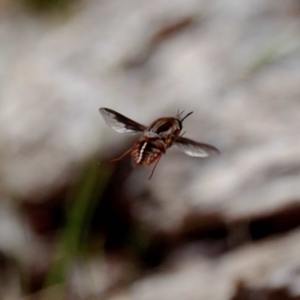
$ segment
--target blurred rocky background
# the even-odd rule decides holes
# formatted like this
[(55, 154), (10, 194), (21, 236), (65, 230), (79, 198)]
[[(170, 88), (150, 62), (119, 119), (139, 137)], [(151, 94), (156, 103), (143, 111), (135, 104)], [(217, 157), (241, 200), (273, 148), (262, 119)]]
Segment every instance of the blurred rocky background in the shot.
[[(6, 300), (64, 299), (151, 300), (207, 300), (300, 299), (300, 2), (296, 0), (157, 0), (151, 1), (125, 0), (0, 0), (0, 298)], [(152, 168), (132, 168), (129, 157), (115, 164), (105, 163), (131, 147), (137, 137), (121, 135), (108, 128), (98, 111), (99, 107), (111, 108), (145, 125), (162, 116), (175, 116), (178, 109), (195, 113), (184, 122), (187, 137), (214, 145), (222, 151), (221, 156), (203, 159), (189, 157), (171, 148), (160, 162), (152, 179), (148, 180)]]

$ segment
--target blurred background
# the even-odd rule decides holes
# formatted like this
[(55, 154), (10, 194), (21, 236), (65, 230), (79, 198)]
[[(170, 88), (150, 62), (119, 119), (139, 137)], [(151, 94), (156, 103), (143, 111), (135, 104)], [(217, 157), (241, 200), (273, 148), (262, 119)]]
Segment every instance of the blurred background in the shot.
[[(300, 4), (298, 0), (159, 0), (150, 1), (128, 0), (77, 1), (63, 0), (0, 0), (0, 298), (6, 300), (62, 299), (153, 300), (185, 299), (196, 300), (300, 299)], [(140, 123), (148, 125), (156, 118), (176, 115), (178, 109), (195, 112), (184, 123), (187, 137), (216, 146), (222, 152), (221, 156), (202, 159), (189, 157), (172, 148), (161, 160), (152, 179), (148, 180), (152, 168), (132, 168), (129, 157), (117, 163), (105, 163), (129, 149), (138, 137), (119, 134), (108, 128), (98, 110), (100, 106), (111, 108)]]

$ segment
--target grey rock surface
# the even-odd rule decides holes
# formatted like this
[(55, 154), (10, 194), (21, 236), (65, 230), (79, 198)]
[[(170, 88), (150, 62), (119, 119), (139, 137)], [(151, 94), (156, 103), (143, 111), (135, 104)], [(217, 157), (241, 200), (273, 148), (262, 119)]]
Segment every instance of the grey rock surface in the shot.
[[(137, 1), (108, 0), (104, 1), (81, 1), (69, 14), (37, 16), (15, 5), (0, 5), (0, 194), (3, 201), (30, 201), (43, 202), (51, 192), (72, 181), (86, 161), (97, 154), (108, 159), (129, 140), (127, 136), (118, 135), (106, 126), (98, 111), (99, 107), (109, 107), (145, 125), (162, 116), (174, 116), (179, 108), (195, 113), (184, 122), (187, 137), (214, 145), (222, 151), (220, 156), (203, 160), (186, 156), (172, 148), (161, 161), (152, 179), (148, 181), (151, 169), (134, 169), (125, 181), (126, 191), (131, 197), (130, 207), (134, 220), (149, 232), (163, 232), (167, 234), (179, 231), (184, 221), (193, 212), (201, 214), (216, 213), (229, 222), (243, 218), (250, 218), (271, 213), (288, 205), (299, 204), (300, 196), (300, 85), (300, 6), (296, 0), (275, 1), (271, 0), (219, 1), (189, 0)], [(259, 281), (268, 284), (283, 283), (293, 262), (297, 265), (299, 234), (295, 234), (262, 244), (249, 246), (211, 261), (201, 260), (182, 266), (173, 274), (159, 274), (136, 283), (130, 289), (130, 299), (180, 299), (190, 290), (190, 299), (229, 299), (237, 280), (241, 278), (254, 285)], [(0, 236), (1, 250), (21, 246)], [(145, 199), (149, 193), (157, 205), (150, 205)], [(201, 289), (217, 281), (221, 283), (213, 289)], [(296, 290), (296, 284), (291, 284), (291, 290)], [(23, 233), (20, 228), (16, 236)]]

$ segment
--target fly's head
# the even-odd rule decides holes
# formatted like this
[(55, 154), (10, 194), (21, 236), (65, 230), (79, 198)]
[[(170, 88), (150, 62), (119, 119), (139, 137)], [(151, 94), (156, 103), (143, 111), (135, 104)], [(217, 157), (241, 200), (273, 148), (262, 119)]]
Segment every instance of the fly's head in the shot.
[(187, 118), (192, 112), (189, 113), (183, 117), (181, 117), (184, 111), (180, 113), (179, 114), (179, 110), (175, 118), (170, 117), (168, 118), (160, 118), (156, 120), (148, 127), (146, 131), (146, 135), (150, 137), (157, 135), (164, 136), (178, 136), (183, 128), (182, 124), (183, 120)]
[[(194, 112), (191, 112), (187, 114), (183, 117), (182, 116), (182, 115), (184, 112), (185, 111), (179, 112), (179, 109), (175, 119), (177, 122), (181, 132), (182, 126), (183, 128), (182, 124), (185, 119), (193, 113)], [(185, 132), (181, 135), (182, 136), (183, 136)]]

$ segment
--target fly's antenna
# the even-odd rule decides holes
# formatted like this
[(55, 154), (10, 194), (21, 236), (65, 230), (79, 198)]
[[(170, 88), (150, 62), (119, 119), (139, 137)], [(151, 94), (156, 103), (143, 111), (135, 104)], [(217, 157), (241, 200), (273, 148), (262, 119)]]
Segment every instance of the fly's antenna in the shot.
[(180, 118), (180, 117), (184, 112), (184, 110), (181, 112), (180, 113), (178, 108), (177, 117), (179, 120)]
[[(189, 113), (182, 119), (181, 118), (181, 122), (182, 122), (189, 116), (193, 113), (193, 111)], [(184, 112), (183, 110), (182, 114)]]

